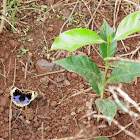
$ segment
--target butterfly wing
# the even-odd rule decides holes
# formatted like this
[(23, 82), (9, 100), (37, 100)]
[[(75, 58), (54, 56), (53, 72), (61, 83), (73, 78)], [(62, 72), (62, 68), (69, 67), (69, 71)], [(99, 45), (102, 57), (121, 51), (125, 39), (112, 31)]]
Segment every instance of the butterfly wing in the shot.
[(14, 86), (12, 86), (8, 89), (10, 90), (10, 94), (12, 98), (13, 103), (18, 106), (21, 107), (23, 107), (29, 104), (30, 104), (30, 102), (36, 98), (38, 94), (37, 92), (33, 91), (26, 90), (22, 90)]

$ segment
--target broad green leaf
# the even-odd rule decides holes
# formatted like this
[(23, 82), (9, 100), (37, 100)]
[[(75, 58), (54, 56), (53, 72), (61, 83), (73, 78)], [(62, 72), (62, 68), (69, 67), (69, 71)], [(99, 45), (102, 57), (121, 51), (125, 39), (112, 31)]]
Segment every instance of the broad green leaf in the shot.
[(122, 20), (117, 29), (116, 34), (114, 40), (117, 40), (124, 39), (129, 35), (133, 33), (138, 32), (140, 31), (140, 11), (138, 11), (136, 12), (131, 14), (127, 16)]
[(90, 58), (84, 56), (80, 56), (80, 55), (78, 56), (71, 56), (66, 58), (62, 60), (55, 61), (53, 62), (63, 67), (71, 72), (75, 72), (79, 74), (81, 76), (85, 77), (90, 84), (93, 89), (96, 93), (96, 94), (100, 95), (101, 89), (102, 91), (102, 85), (101, 87), (103, 76), (102, 72), (100, 72), (99, 68), (97, 66)]
[(103, 137), (94, 138), (94, 140), (109, 140), (109, 138), (102, 136)]
[[(117, 110), (116, 107), (116, 106), (114, 102), (108, 99), (97, 99), (95, 102), (96, 105), (99, 111), (104, 115), (113, 119), (115, 115)], [(108, 120), (109, 125), (111, 125), (112, 120)]]
[(105, 42), (98, 34), (93, 31), (92, 31), (88, 29), (74, 29), (64, 32), (58, 36), (54, 42), (51, 47), (51, 50), (63, 49), (71, 52), (86, 45), (96, 44), (100, 44), (104, 42)]
[(118, 61), (114, 63), (111, 65), (116, 67), (112, 72), (107, 82), (110, 83), (118, 83), (122, 82), (129, 83), (133, 81), (135, 79), (133, 78), (140, 77), (140, 63), (135, 63), (123, 61)]
[[(107, 38), (109, 37), (110, 34), (112, 36), (112, 40), (113, 39), (115, 35), (112, 29), (104, 19), (104, 22), (100, 30), (100, 35), (103, 40), (107, 42)], [(106, 43), (102, 43), (101, 45), (100, 43), (100, 53), (103, 59), (107, 57), (107, 44)], [(113, 57), (115, 54), (117, 47), (117, 41), (115, 41), (111, 43), (109, 57)]]
[[(117, 110), (124, 112), (125, 112), (118, 103), (114, 100), (114, 102), (116, 106)], [(122, 105), (126, 108), (130, 110), (130, 108), (122, 101), (120, 101)]]

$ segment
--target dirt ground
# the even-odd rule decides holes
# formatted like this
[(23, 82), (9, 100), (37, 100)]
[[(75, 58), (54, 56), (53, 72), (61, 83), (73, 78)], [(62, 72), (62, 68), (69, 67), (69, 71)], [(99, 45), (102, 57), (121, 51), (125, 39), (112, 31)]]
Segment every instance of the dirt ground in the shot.
[[(132, 138), (123, 132), (116, 134), (120, 129), (117, 126), (113, 124), (109, 126), (106, 120), (101, 120), (97, 123), (96, 118), (83, 117), (89, 112), (89, 104), (92, 100), (92, 110), (96, 111), (95, 101), (98, 97), (92, 89), (91, 91), (89, 85), (85, 79), (74, 73), (69, 72), (58, 66), (49, 67), (44, 70), (38, 64), (42, 59), (46, 60), (52, 64), (53, 60), (65, 58), (70, 55), (84, 55), (89, 57), (99, 66), (101, 70), (104, 70), (103, 62), (99, 55), (98, 56), (99, 48), (97, 44), (90, 47), (84, 47), (72, 53), (61, 50), (49, 52), (51, 45), (59, 33), (70, 29), (82, 27), (91, 29), (98, 33), (103, 21), (104, 17), (111, 27), (113, 27), (114, 17), (114, 10), (115, 4), (114, 0), (102, 0), (101, 4), (98, 0), (90, 0), (86, 1), (82, 0), (40, 0), (30, 1), (26, 1), (21, 1), (15, 16), (15, 27), (18, 31), (18, 33), (13, 33), (10, 26), (7, 22), (3, 31), (0, 35), (0, 140), (6, 140), (10, 138), (14, 140), (24, 140), (57, 139), (69, 137), (76, 137), (72, 139), (93, 139), (98, 136), (109, 136), (109, 140), (132, 140)], [(9, 92), (9, 86), (13, 85), (17, 86), (15, 87), (37, 91), (39, 93), (38, 97), (27, 106), (23, 108), (18, 107), (11, 103), (11, 100)], [(136, 121), (127, 114), (118, 111), (115, 118), (121, 125), (126, 126), (131, 123), (126, 129), (140, 137), (140, 120)], [(120, 55), (132, 52), (137, 49), (140, 37), (136, 36), (137, 37), (132, 37), (123, 41), (126, 48), (125, 49), (120, 40), (118, 43), (118, 47), (116, 55)], [(136, 78), (138, 79), (129, 84), (123, 84), (123, 90), (134, 100), (138, 103), (140, 102), (140, 78)], [(132, 12), (136, 11), (136, 8), (132, 4), (125, 2), (121, 2), (119, 6), (116, 21), (116, 27), (124, 17)], [(76, 96), (72, 97), (70, 96), (74, 94), (88, 89), (88, 92), (84, 92)], [(105, 98), (113, 98), (111, 93), (105, 93)], [(140, 56), (136, 53), (134, 56), (135, 60)], [(10, 16), (7, 16), (9, 22), (11, 21)], [(7, 13), (11, 14), (11, 8)], [(66, 21), (69, 17), (70, 21)], [(28, 52), (23, 52), (24, 49)], [(20, 10), (25, 8), (27, 10)], [(127, 57), (130, 58), (129, 54)]]

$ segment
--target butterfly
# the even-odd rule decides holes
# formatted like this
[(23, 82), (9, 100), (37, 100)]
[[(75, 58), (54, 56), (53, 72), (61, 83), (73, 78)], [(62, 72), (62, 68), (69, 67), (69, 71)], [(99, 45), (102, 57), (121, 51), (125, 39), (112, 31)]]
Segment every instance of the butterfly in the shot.
[(12, 87), (9, 87), (11, 97), (14, 104), (20, 107), (23, 107), (29, 104), (30, 104), (31, 100), (32, 101), (37, 97), (38, 93), (36, 91), (28, 90), (22, 90), (14, 86), (10, 86)]

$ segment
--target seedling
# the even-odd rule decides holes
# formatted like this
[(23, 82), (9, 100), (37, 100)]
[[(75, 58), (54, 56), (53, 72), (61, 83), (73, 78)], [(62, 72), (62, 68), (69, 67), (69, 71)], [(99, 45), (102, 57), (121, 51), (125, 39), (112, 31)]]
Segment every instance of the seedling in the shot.
[(47, 59), (50, 59), (50, 54), (48, 52), (47, 57)]
[(29, 49), (24, 49), (24, 48), (21, 50), (23, 54), (27, 54), (25, 53), (29, 51)]
[[(113, 30), (108, 24), (105, 20), (100, 30), (100, 36), (95, 32), (88, 29), (73, 29), (65, 32), (59, 35), (54, 42), (51, 47), (51, 50), (64, 49), (70, 52), (74, 51), (86, 45), (96, 44), (100, 44), (99, 46), (100, 54), (104, 62), (105, 66), (105, 70), (104, 72), (100, 71), (100, 70), (96, 64), (89, 58), (85, 56), (77, 55), (79, 56), (71, 56), (66, 58), (62, 60), (54, 61), (54, 63), (58, 64), (71, 72), (75, 72), (84, 77), (85, 77), (90, 84), (93, 89), (100, 98), (95, 101), (98, 110), (104, 115), (113, 119), (117, 111), (121, 109), (118, 106), (115, 101), (108, 99), (104, 99), (104, 95), (106, 86), (108, 83), (112, 83), (112, 84), (121, 82), (128, 83), (132, 82), (136, 77), (140, 77), (140, 63), (135, 63), (124, 61), (117, 61), (113, 63), (110, 62), (109, 57), (114, 57), (117, 47), (117, 41), (123, 39), (124, 39), (129, 35), (133, 33), (138, 32), (140, 31), (140, 11), (139, 11), (129, 15), (122, 20), (117, 29), (116, 34), (115, 34)], [(108, 78), (107, 77), (108, 70), (111, 66), (114, 68)], [(109, 124), (110, 126), (111, 124), (112, 120), (108, 120)], [(123, 101), (122, 104), (124, 104)]]
[(21, 58), (21, 55), (17, 55), (17, 57), (16, 55), (17, 59)]
[(62, 120), (65, 120), (66, 118), (67, 117), (62, 117)]
[(23, 31), (26, 37), (28, 31), (29, 31), (30, 26), (26, 26), (26, 30), (25, 28), (24, 31)]
[[(12, 1), (8, 0), (8, 7), (7, 5), (8, 16), (11, 20), (11, 24), (14, 26), (15, 26), (16, 16), (17, 10), (20, 5), (20, 1), (18, 0), (17, 1), (13, 0)], [(15, 33), (16, 33), (15, 29), (13, 28), (11, 28), (12, 32)]]

